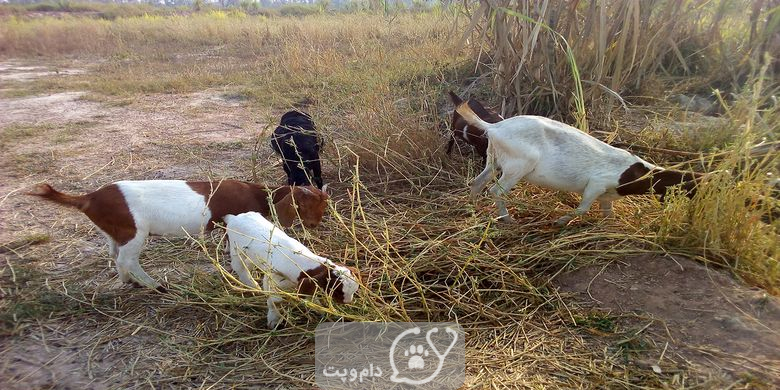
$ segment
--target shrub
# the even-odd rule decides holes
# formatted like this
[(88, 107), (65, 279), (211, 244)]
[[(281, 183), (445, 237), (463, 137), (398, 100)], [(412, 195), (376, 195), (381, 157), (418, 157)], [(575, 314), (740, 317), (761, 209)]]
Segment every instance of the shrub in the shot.
[(281, 16), (289, 16), (300, 17), (317, 14), (321, 12), (320, 6), (313, 4), (309, 5), (299, 4), (287, 4), (281, 7), (280, 7), (278, 11)]

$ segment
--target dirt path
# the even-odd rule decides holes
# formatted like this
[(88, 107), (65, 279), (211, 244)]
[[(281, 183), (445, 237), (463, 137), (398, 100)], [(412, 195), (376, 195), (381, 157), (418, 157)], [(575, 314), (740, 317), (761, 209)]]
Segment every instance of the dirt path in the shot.
[(629, 313), (637, 314), (643, 319), (637, 323), (635, 318), (621, 325), (628, 328), (643, 327), (637, 340), (647, 337), (646, 341), (654, 344), (648, 366), (658, 369), (674, 369), (687, 364), (696, 365), (715, 376), (727, 371), (734, 379), (745, 375), (761, 377), (780, 386), (780, 301), (760, 290), (746, 288), (721, 271), (710, 269), (690, 259), (645, 255), (602, 266), (586, 267), (558, 277), (557, 282), (562, 292), (573, 293), (576, 300), (583, 306), (605, 311), (616, 318)]

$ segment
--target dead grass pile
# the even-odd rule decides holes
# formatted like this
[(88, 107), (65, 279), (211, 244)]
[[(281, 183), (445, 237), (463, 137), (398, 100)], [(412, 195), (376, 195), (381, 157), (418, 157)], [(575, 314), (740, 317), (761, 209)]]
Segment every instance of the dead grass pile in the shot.
[[(556, 208), (555, 197), (539, 196), (513, 229), (499, 229), (488, 216), (494, 211), (486, 200), (476, 210), (467, 200), (468, 195), (453, 183), (457, 175), (428, 176), (424, 187), (376, 177), (352, 177), (351, 186), (337, 186), (330, 215), (321, 230), (296, 232), (300, 239), (318, 253), (359, 268), (364, 275), (364, 287), (354, 305), (334, 306), (325, 298), (321, 306), (289, 295), (284, 309), (289, 328), (277, 332), (265, 329), (265, 294), (253, 294), (213, 271), (212, 263), (227, 274), (218, 236), (197, 241), (198, 246), (182, 246), (181, 240), (155, 240), (142, 257), (146, 269), (160, 279), (163, 273), (172, 286), (172, 294), (163, 296), (141, 290), (126, 291), (106, 289), (114, 269), (104, 267), (104, 255), (95, 255), (96, 248), (75, 237), (93, 230), (89, 226), (57, 233), (72, 237), (69, 251), (61, 247), (18, 251), (19, 257), (33, 259), (61, 249), (64, 273), (46, 275), (46, 285), (38, 285), (51, 299), (24, 301), (28, 296), (9, 292), (6, 323), (22, 323), (8, 332), (37, 332), (33, 317), (45, 324), (55, 320), (68, 322), (76, 312), (82, 326), (95, 331), (85, 343), (94, 359), (92, 376), (100, 378), (109, 355), (120, 370), (146, 373), (149, 384), (166, 387), (187, 384), (258, 386), (285, 383), (303, 387), (313, 382), (313, 329), (319, 321), (457, 321), (467, 330), (468, 387), (510, 386), (521, 381), (527, 385), (564, 387), (644, 385), (653, 386), (679, 381), (696, 373), (658, 376), (628, 365), (626, 352), (613, 344), (605, 355), (577, 331), (575, 317), (548, 283), (554, 275), (580, 265), (606, 261), (653, 248), (637, 218), (626, 225), (618, 221), (561, 231), (545, 228), (535, 213)], [(40, 277), (18, 277), (3, 284), (25, 291), (42, 282)], [(135, 345), (131, 340), (153, 342), (147, 347), (121, 348), (122, 344)], [(632, 230), (632, 234), (615, 234), (616, 224)], [(47, 342), (57, 346), (68, 344), (55, 335)], [(137, 380), (133, 375), (116, 376), (116, 380)], [(665, 365), (685, 367), (671, 358)], [(25, 266), (15, 268), (18, 275), (28, 272)], [(49, 313), (47, 318), (38, 318), (41, 312)], [(53, 307), (40, 306), (48, 300)]]

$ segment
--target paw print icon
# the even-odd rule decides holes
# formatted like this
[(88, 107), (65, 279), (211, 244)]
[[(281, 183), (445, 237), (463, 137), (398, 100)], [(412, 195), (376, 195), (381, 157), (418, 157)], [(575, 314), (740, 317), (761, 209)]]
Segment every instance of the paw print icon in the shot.
[(425, 364), (424, 357), (427, 357), (429, 354), (427, 349), (425, 349), (423, 345), (418, 345), (416, 346), (412, 344), (409, 349), (404, 351), (404, 356), (407, 357), (411, 356), (408, 361), (407, 365), (408, 369), (413, 370), (418, 369), (420, 370), (425, 368)]
[[(407, 336), (414, 335), (420, 335), (421, 331), (420, 326), (415, 327), (404, 331), (395, 338), (391, 346), (389, 355), (390, 363), (393, 373), (389, 380), (396, 383), (405, 383), (413, 385), (419, 385), (427, 383), (434, 379), (440, 373), (445, 362), (446, 357), (455, 345), (458, 339), (458, 333), (449, 327), (444, 328), (445, 332), (451, 336), (451, 343), (442, 354), (439, 352), (431, 338), (432, 334), (439, 332), (439, 328), (435, 327), (428, 330), (425, 335), (425, 340), (428, 345), (410, 343), (408, 348), (404, 349), (402, 359), (408, 359), (406, 363), (406, 368), (408, 372), (403, 373), (398, 368), (396, 361), (397, 356), (401, 356), (401, 353), (395, 354), (399, 343)], [(429, 356), (429, 350), (433, 351), (434, 356), (438, 361), (428, 365), (426, 364), (426, 360)], [(427, 377), (419, 379), (416, 377), (424, 375), (429, 372), (431, 373)], [(422, 373), (422, 375), (411, 375), (412, 372)]]

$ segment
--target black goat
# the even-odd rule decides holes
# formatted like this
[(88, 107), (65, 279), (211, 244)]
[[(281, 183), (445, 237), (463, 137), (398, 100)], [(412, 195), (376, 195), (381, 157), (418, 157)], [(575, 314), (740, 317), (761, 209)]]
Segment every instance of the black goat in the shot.
[(281, 117), (280, 123), (271, 136), (271, 145), (273, 149), (283, 160), (283, 166), (288, 178), (288, 185), (296, 185), (300, 186), (315, 185), (321, 189), (323, 185), (319, 152), (323, 145), (322, 139), (318, 135), (315, 126), (309, 114), (294, 110), (286, 113)]

